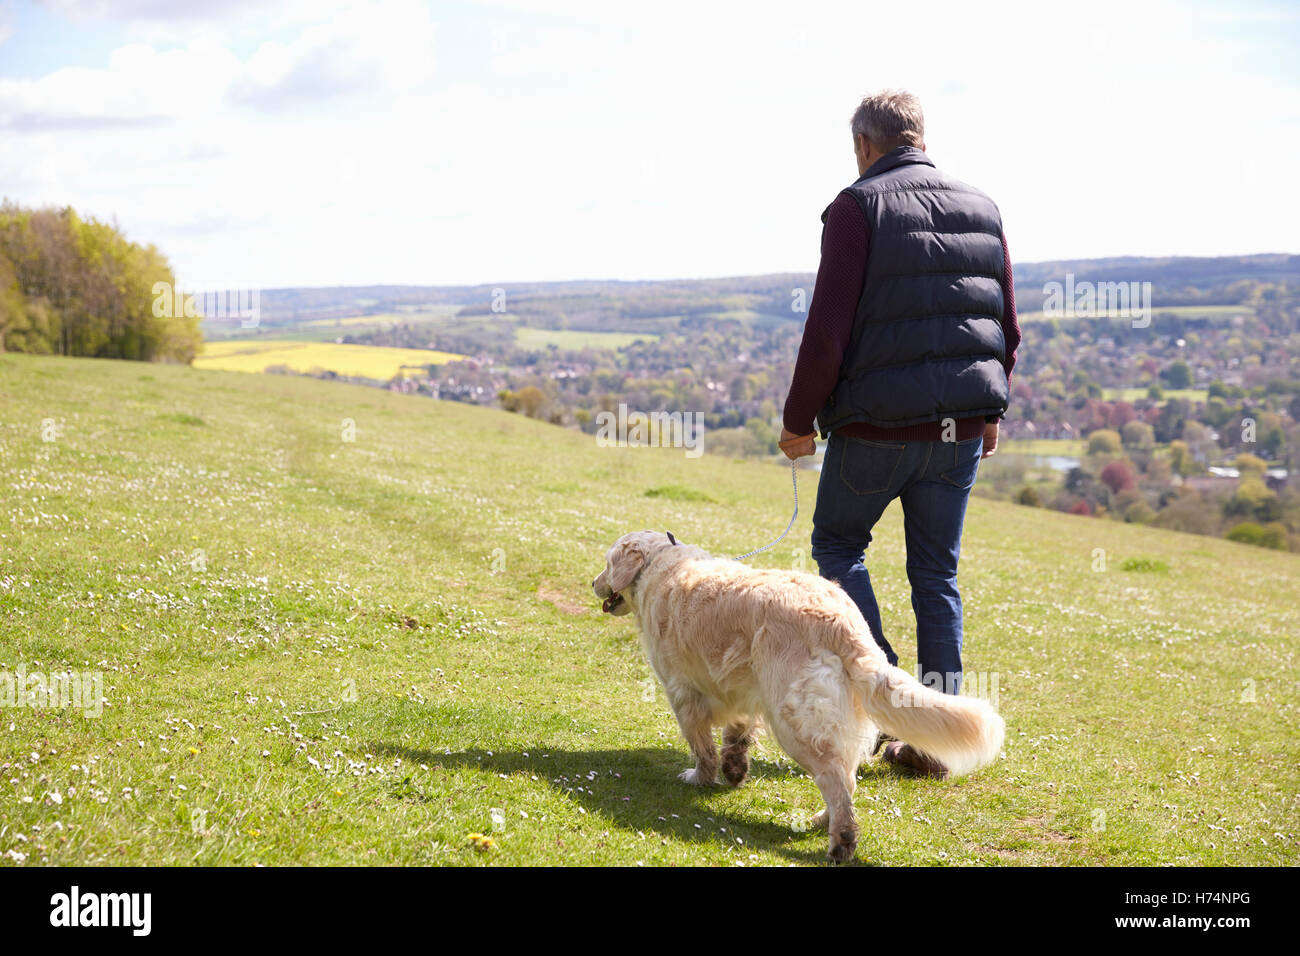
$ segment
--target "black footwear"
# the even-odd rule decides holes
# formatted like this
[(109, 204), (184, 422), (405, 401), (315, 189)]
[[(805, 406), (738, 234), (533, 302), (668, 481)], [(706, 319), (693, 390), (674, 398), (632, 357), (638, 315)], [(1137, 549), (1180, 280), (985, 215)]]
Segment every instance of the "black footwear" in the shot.
[(892, 765), (906, 767), (916, 772), (917, 775), (942, 780), (949, 776), (949, 771), (942, 763), (917, 751), (910, 745), (900, 741), (893, 741), (885, 748), (881, 760)]

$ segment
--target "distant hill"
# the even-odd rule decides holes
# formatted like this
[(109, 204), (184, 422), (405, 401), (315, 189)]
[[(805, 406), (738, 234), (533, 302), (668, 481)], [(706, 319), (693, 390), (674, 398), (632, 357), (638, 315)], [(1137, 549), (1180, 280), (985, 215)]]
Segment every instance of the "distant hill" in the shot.
[[(780, 273), (764, 275), (701, 279), (629, 281), (601, 280), (517, 283), (509, 282), (455, 286), (402, 286), (396, 285), (270, 289), (261, 293), (262, 324), (273, 326), (337, 317), (412, 311), (436, 307), (457, 307), (466, 315), (500, 312), (502, 294), (509, 312), (550, 326), (558, 316), (566, 328), (649, 332), (645, 320), (740, 311), (801, 321), (805, 314), (798, 306), (795, 290), (803, 290), (804, 305), (812, 296), (814, 273)], [(1015, 264), (1018, 305), (1025, 313), (1041, 309), (1044, 283), (1072, 273), (1077, 281), (1151, 282), (1154, 306), (1229, 305), (1244, 301), (1253, 283), (1300, 282), (1300, 257), (1283, 253), (1233, 257), (1118, 257)]]
[(1044, 283), (1063, 280), (1064, 274), (1071, 273), (1077, 282), (1152, 282), (1153, 306), (1231, 305), (1243, 302), (1253, 283), (1300, 283), (1300, 255), (1265, 254), (1239, 257), (1177, 257), (1161, 258), (1127, 257), (1039, 262), (1014, 265), (1018, 305), (1021, 311), (1037, 311), (1042, 305)]

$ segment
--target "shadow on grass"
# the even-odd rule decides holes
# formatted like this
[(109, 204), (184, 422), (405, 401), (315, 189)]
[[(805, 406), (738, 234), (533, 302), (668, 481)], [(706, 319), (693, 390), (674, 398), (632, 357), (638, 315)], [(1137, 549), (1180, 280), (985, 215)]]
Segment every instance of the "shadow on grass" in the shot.
[[(498, 774), (527, 773), (612, 824), (634, 832), (654, 833), (685, 843), (734, 845), (737, 837), (743, 840), (743, 852), (769, 851), (803, 864), (825, 863), (826, 831), (813, 831), (820, 848), (814, 851), (791, 845), (809, 835), (795, 831), (789, 824), (735, 815), (724, 803), (733, 788), (723, 784), (708, 788), (693, 787), (676, 778), (689, 765), (689, 756), (673, 747), (608, 750), (571, 751), (539, 745), (523, 750), (493, 751), (474, 749), (452, 753), (374, 742), (372, 751), (443, 769), (468, 768)], [(755, 758), (751, 763), (751, 774), (744, 787), (761, 786), (763, 780), (791, 779), (790, 768)]]

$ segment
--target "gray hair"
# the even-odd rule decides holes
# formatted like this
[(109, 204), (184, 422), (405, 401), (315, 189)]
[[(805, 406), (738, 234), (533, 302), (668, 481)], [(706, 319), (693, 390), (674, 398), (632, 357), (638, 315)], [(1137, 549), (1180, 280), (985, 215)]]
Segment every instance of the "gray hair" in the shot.
[(924, 142), (924, 120), (920, 103), (913, 94), (900, 90), (886, 90), (864, 98), (854, 113), (851, 122), (851, 128), (854, 136), (862, 135), (879, 150), (886, 152), (901, 146), (921, 147)]

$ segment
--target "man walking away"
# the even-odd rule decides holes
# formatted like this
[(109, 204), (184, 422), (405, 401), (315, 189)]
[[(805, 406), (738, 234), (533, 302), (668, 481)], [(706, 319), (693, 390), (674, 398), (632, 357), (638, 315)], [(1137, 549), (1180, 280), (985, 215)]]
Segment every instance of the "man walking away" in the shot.
[[(983, 193), (940, 172), (925, 152), (923, 115), (918, 100), (907, 92), (888, 91), (864, 98), (851, 121), (859, 177), (823, 212), (822, 258), (784, 415), (782, 448), (790, 459), (815, 453), (815, 427), (828, 439), (813, 522), (812, 553), (822, 576), (835, 579), (856, 602), (892, 665), (899, 660), (885, 636), (864, 558), (876, 523), (892, 499), (901, 499), (921, 681), (954, 695), (961, 686), (962, 608), (957, 571), (964, 514), (981, 458), (994, 454), (1019, 342), (1011, 264), (997, 206)], [(884, 758), (939, 777), (947, 770), (900, 742), (889, 743)]]

